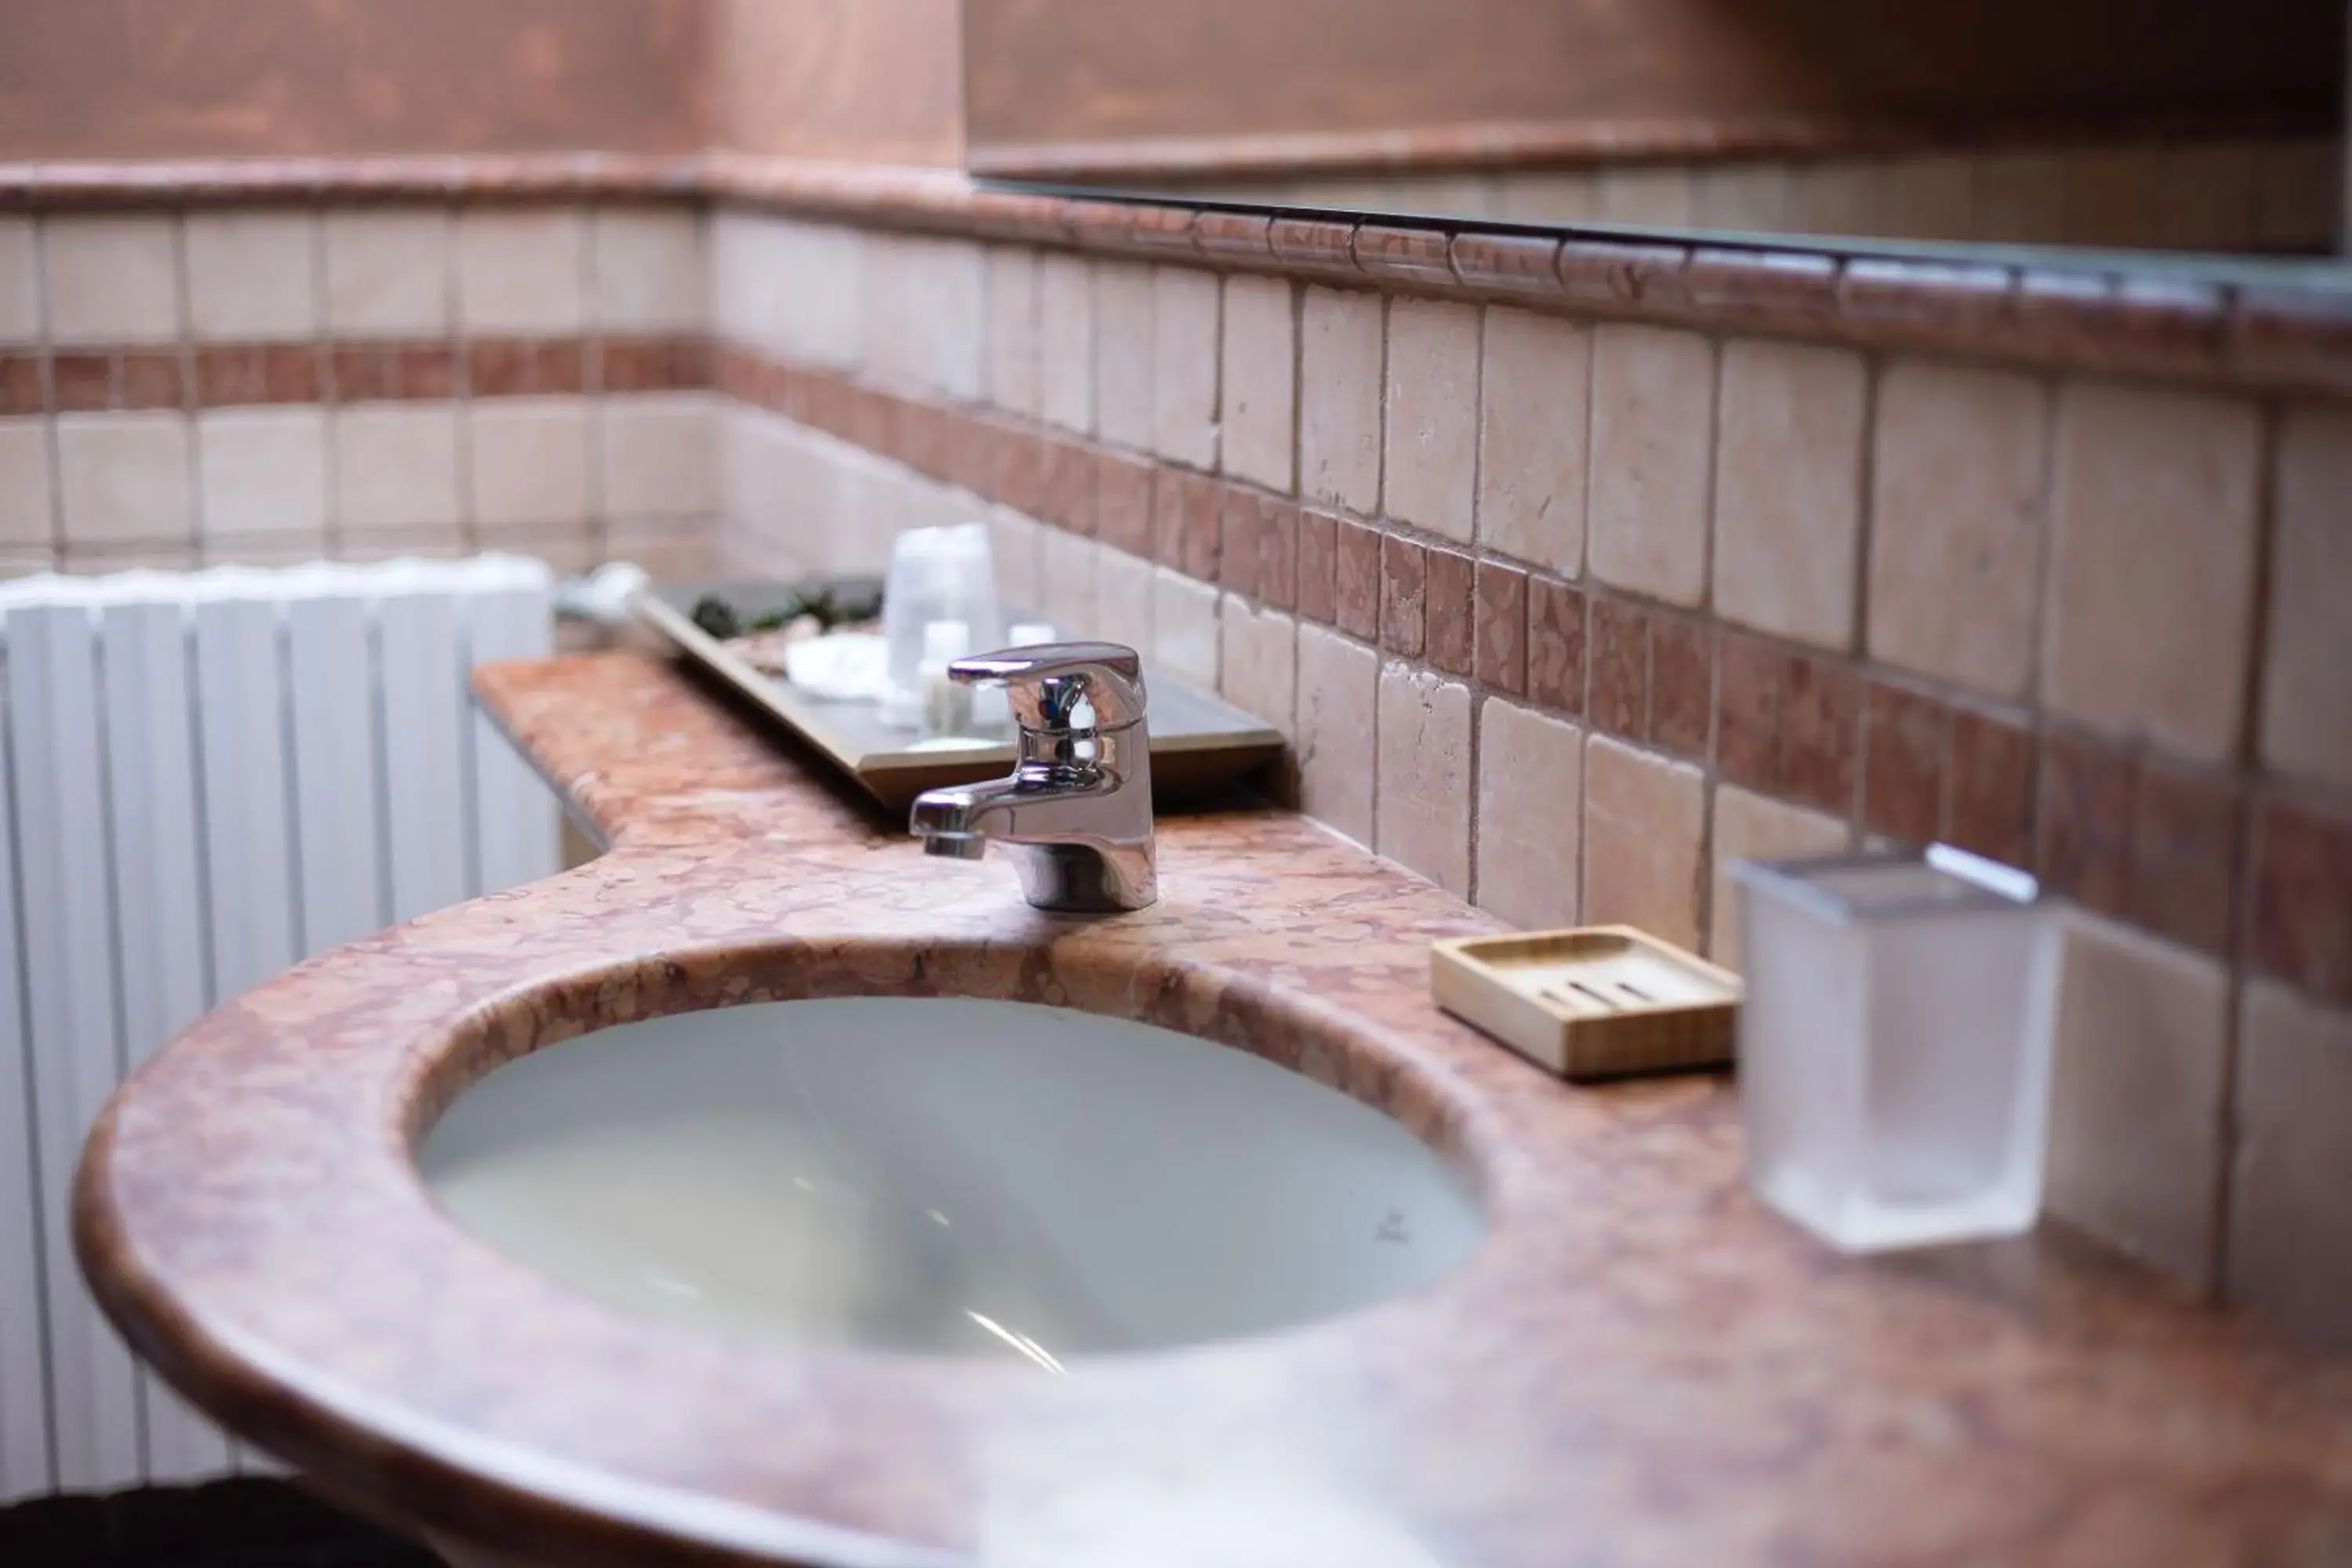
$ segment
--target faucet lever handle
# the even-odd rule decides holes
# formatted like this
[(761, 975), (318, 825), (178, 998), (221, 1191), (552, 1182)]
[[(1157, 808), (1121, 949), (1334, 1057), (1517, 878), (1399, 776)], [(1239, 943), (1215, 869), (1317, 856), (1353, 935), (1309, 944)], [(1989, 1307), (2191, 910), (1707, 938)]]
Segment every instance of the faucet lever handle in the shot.
[(956, 660), (948, 666), (949, 678), (962, 684), (1003, 683), (1009, 688), (1011, 707), (1022, 729), (1061, 732), (1072, 729), (1071, 717), (1082, 702), (1093, 709), (1096, 730), (1118, 730), (1145, 718), (1147, 695), (1139, 656), (1132, 647), (1107, 642), (1073, 642), (1010, 648)]

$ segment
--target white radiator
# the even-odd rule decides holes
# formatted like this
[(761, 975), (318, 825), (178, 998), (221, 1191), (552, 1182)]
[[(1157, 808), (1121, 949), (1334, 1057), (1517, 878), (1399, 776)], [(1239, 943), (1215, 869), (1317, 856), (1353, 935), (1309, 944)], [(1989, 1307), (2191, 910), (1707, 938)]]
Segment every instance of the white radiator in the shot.
[(134, 1363), (88, 1299), (73, 1259), (66, 1214), (70, 1181), (85, 1133), (121, 1077), (211, 1007), (311, 954), (434, 909), (550, 874), (561, 866), (557, 806), (551, 795), (470, 704), (465, 682), (473, 664), (547, 654), (551, 641), (549, 571), (538, 561), (488, 555), (470, 560), (29, 579), (0, 584), (0, 1498), (181, 1482), (227, 1470), (239, 1461), (224, 1437)]

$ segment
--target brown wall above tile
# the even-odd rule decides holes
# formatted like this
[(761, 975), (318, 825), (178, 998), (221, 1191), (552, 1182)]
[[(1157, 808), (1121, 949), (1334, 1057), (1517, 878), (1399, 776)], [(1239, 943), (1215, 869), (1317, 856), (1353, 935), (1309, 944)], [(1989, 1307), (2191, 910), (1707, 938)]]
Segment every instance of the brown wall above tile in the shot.
[(708, 16), (702, 0), (15, 0), (0, 8), (0, 161), (608, 151), (689, 153), (706, 142), (701, 77)]
[(709, 99), (713, 142), (725, 149), (824, 159), (961, 166), (964, 147), (961, 0), (708, 0), (711, 37)]

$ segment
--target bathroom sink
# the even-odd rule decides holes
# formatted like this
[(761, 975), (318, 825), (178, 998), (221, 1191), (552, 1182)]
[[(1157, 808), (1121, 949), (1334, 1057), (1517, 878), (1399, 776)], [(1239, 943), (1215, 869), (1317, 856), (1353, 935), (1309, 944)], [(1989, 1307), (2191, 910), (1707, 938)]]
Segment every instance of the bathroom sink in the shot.
[(759, 1004), (667, 1016), (593, 1032), (500, 1067), (463, 1095), (425, 1137), (416, 1157), (431, 1190), (457, 1223), (514, 1260), (622, 1311), (801, 1346), (1011, 1358), (1058, 1372), (1075, 1356), (1142, 1351), (1256, 1333), (1329, 1317), (1425, 1286), (1466, 1258), (1485, 1233), (1477, 1205), (1455, 1173), (1404, 1128), (1360, 1102), (1252, 1055), (1150, 1026), (1026, 1004), (936, 998), (863, 998)]

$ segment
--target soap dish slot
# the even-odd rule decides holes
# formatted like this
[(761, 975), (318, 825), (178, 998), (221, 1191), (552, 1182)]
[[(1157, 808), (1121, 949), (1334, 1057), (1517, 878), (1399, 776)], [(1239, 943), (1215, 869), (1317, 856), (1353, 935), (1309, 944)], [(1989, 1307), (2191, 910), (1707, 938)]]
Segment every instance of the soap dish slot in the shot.
[(1728, 1064), (1733, 1057), (1741, 983), (1732, 973), (1630, 926), (1598, 927), (1442, 940), (1432, 948), (1432, 990), (1440, 1006), (1571, 1080)]

